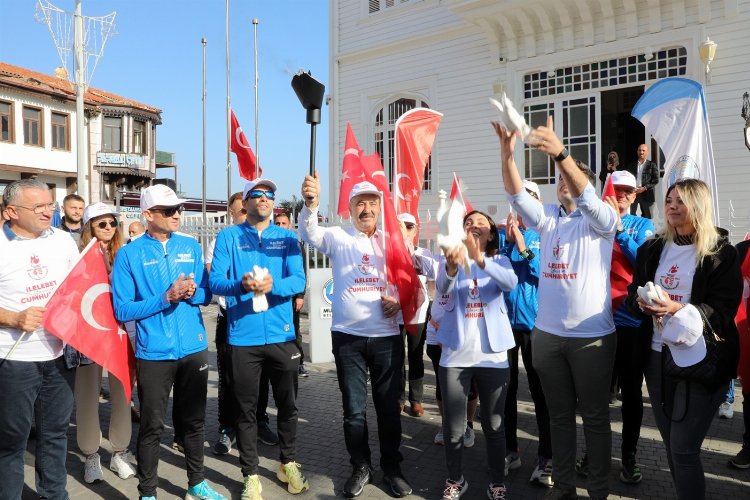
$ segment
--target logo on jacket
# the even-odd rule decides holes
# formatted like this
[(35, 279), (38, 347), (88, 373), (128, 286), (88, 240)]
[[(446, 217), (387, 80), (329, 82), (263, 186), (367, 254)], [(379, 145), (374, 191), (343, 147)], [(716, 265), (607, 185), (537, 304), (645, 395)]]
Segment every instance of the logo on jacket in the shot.
[(48, 270), (47, 266), (42, 265), (38, 256), (33, 254), (30, 258), (30, 267), (27, 271), (28, 276), (33, 279), (38, 280), (44, 279), (48, 275)]
[(664, 289), (673, 290), (677, 288), (680, 282), (680, 278), (676, 276), (680, 267), (676, 265), (672, 265), (667, 272), (667, 274), (659, 278), (660, 284)]
[(366, 254), (363, 254), (361, 262), (358, 266), (359, 271), (363, 274), (373, 274), (374, 268), (371, 264), (370, 260), (370, 256)]

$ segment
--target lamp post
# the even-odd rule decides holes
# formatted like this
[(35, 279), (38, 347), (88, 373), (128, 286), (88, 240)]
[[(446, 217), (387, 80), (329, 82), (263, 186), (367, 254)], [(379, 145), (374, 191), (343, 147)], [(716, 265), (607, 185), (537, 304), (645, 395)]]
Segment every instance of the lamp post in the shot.
[(716, 54), (717, 44), (713, 41), (707, 36), (705, 41), (700, 45), (699, 50), (699, 54), (700, 58), (704, 65), (705, 69), (705, 74), (706, 84), (711, 82), (710, 66), (714, 59)]
[(292, 79), (291, 85), (302, 105), (307, 110), (306, 119), (306, 123), (311, 124), (310, 161), (310, 175), (314, 176), (315, 166), (316, 126), (321, 122), (321, 109), (323, 101), (325, 89), (324, 85), (311, 76), (310, 72), (306, 72), (299, 70)]

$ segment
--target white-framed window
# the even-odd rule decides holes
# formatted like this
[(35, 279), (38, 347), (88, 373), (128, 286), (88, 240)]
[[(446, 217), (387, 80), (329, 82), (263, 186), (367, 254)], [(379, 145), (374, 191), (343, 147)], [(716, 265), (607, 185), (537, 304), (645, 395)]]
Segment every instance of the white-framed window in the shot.
[(138, 154), (146, 154), (146, 122), (139, 120), (133, 120), (133, 143), (132, 152)]
[(103, 125), (102, 148), (105, 151), (122, 152), (122, 117), (103, 116)]
[[(406, 112), (417, 107), (429, 108), (428, 103), (418, 98), (401, 97), (391, 101), (377, 111), (373, 128), (374, 132), (375, 150), (380, 156), (386, 175), (391, 186), (394, 173), (395, 143), (395, 124), (399, 117)], [(431, 192), (433, 183), (432, 178), (431, 157), (424, 170), (423, 192)]]

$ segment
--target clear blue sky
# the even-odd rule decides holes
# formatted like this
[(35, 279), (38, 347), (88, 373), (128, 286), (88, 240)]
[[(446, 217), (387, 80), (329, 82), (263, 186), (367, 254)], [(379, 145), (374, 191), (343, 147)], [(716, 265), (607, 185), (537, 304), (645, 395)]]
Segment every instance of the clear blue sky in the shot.
[[(82, 0), (83, 15), (97, 17), (116, 11), (116, 34), (109, 39), (90, 85), (161, 109), (163, 124), (157, 127), (157, 148), (177, 154), (179, 186), (192, 197), (201, 197), (202, 131), (202, 37), (207, 37), (207, 198), (226, 199), (226, 151), (225, 0)], [(252, 18), (258, 18), (259, 116), (259, 156), (265, 177), (277, 181), (280, 199), (289, 199), (292, 194), (299, 196), (301, 182), (309, 167), (310, 126), (305, 123), (305, 112), (289, 84), (293, 75), (300, 67), (309, 71), (328, 88), (328, 0), (230, 0), (230, 19), (231, 95), (232, 105), (251, 146), (255, 149), (254, 51)], [(2, 0), (2, 28), (0, 32), (0, 61), (51, 74), (60, 61), (47, 26), (35, 20), (36, 0)], [(328, 176), (328, 109), (324, 106), (321, 123), (317, 128), (316, 166), (323, 179)], [(233, 169), (232, 190), (240, 191), (245, 182), (237, 173), (235, 157), (232, 153)], [(52, 0), (52, 4), (71, 13), (75, 8), (75, 0)]]

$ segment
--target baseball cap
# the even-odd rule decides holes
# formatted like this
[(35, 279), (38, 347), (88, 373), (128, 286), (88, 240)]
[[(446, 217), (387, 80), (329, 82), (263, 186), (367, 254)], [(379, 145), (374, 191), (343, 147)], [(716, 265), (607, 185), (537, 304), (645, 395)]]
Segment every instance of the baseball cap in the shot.
[(411, 224), (416, 225), (417, 223), (415, 218), (412, 214), (408, 213), (402, 213), (397, 216), (398, 220), (403, 222), (406, 224)]
[(703, 334), (703, 319), (695, 307), (683, 307), (667, 321), (662, 330), (662, 341), (670, 350), (676, 365), (682, 367), (694, 365), (704, 359), (706, 355), (706, 343)]
[(528, 180), (523, 180), (523, 186), (525, 190), (533, 192), (540, 200), (541, 197), (540, 190), (538, 186), (535, 182)]
[(364, 181), (354, 185), (351, 190), (349, 196), (350, 201), (355, 197), (360, 195), (369, 194), (374, 194), (380, 196), (380, 192), (371, 182)]
[(277, 187), (274, 182), (266, 179), (258, 178), (247, 182), (243, 190), (243, 201), (247, 198), (248, 193), (253, 190), (258, 186), (263, 185), (269, 187), (273, 192), (277, 191)]
[(145, 211), (157, 206), (166, 207), (171, 207), (180, 205), (186, 202), (186, 200), (177, 197), (176, 193), (166, 185), (160, 184), (159, 184), (148, 187), (141, 192), (140, 203), (141, 210)]
[(97, 202), (85, 207), (82, 220), (83, 224), (88, 223), (92, 219), (104, 215), (111, 215), (118, 218), (120, 214), (108, 205), (102, 202)]
[(626, 171), (616, 171), (611, 173), (612, 184), (615, 185), (627, 186), (629, 187), (636, 188), (637, 186), (635, 177), (630, 172)]

